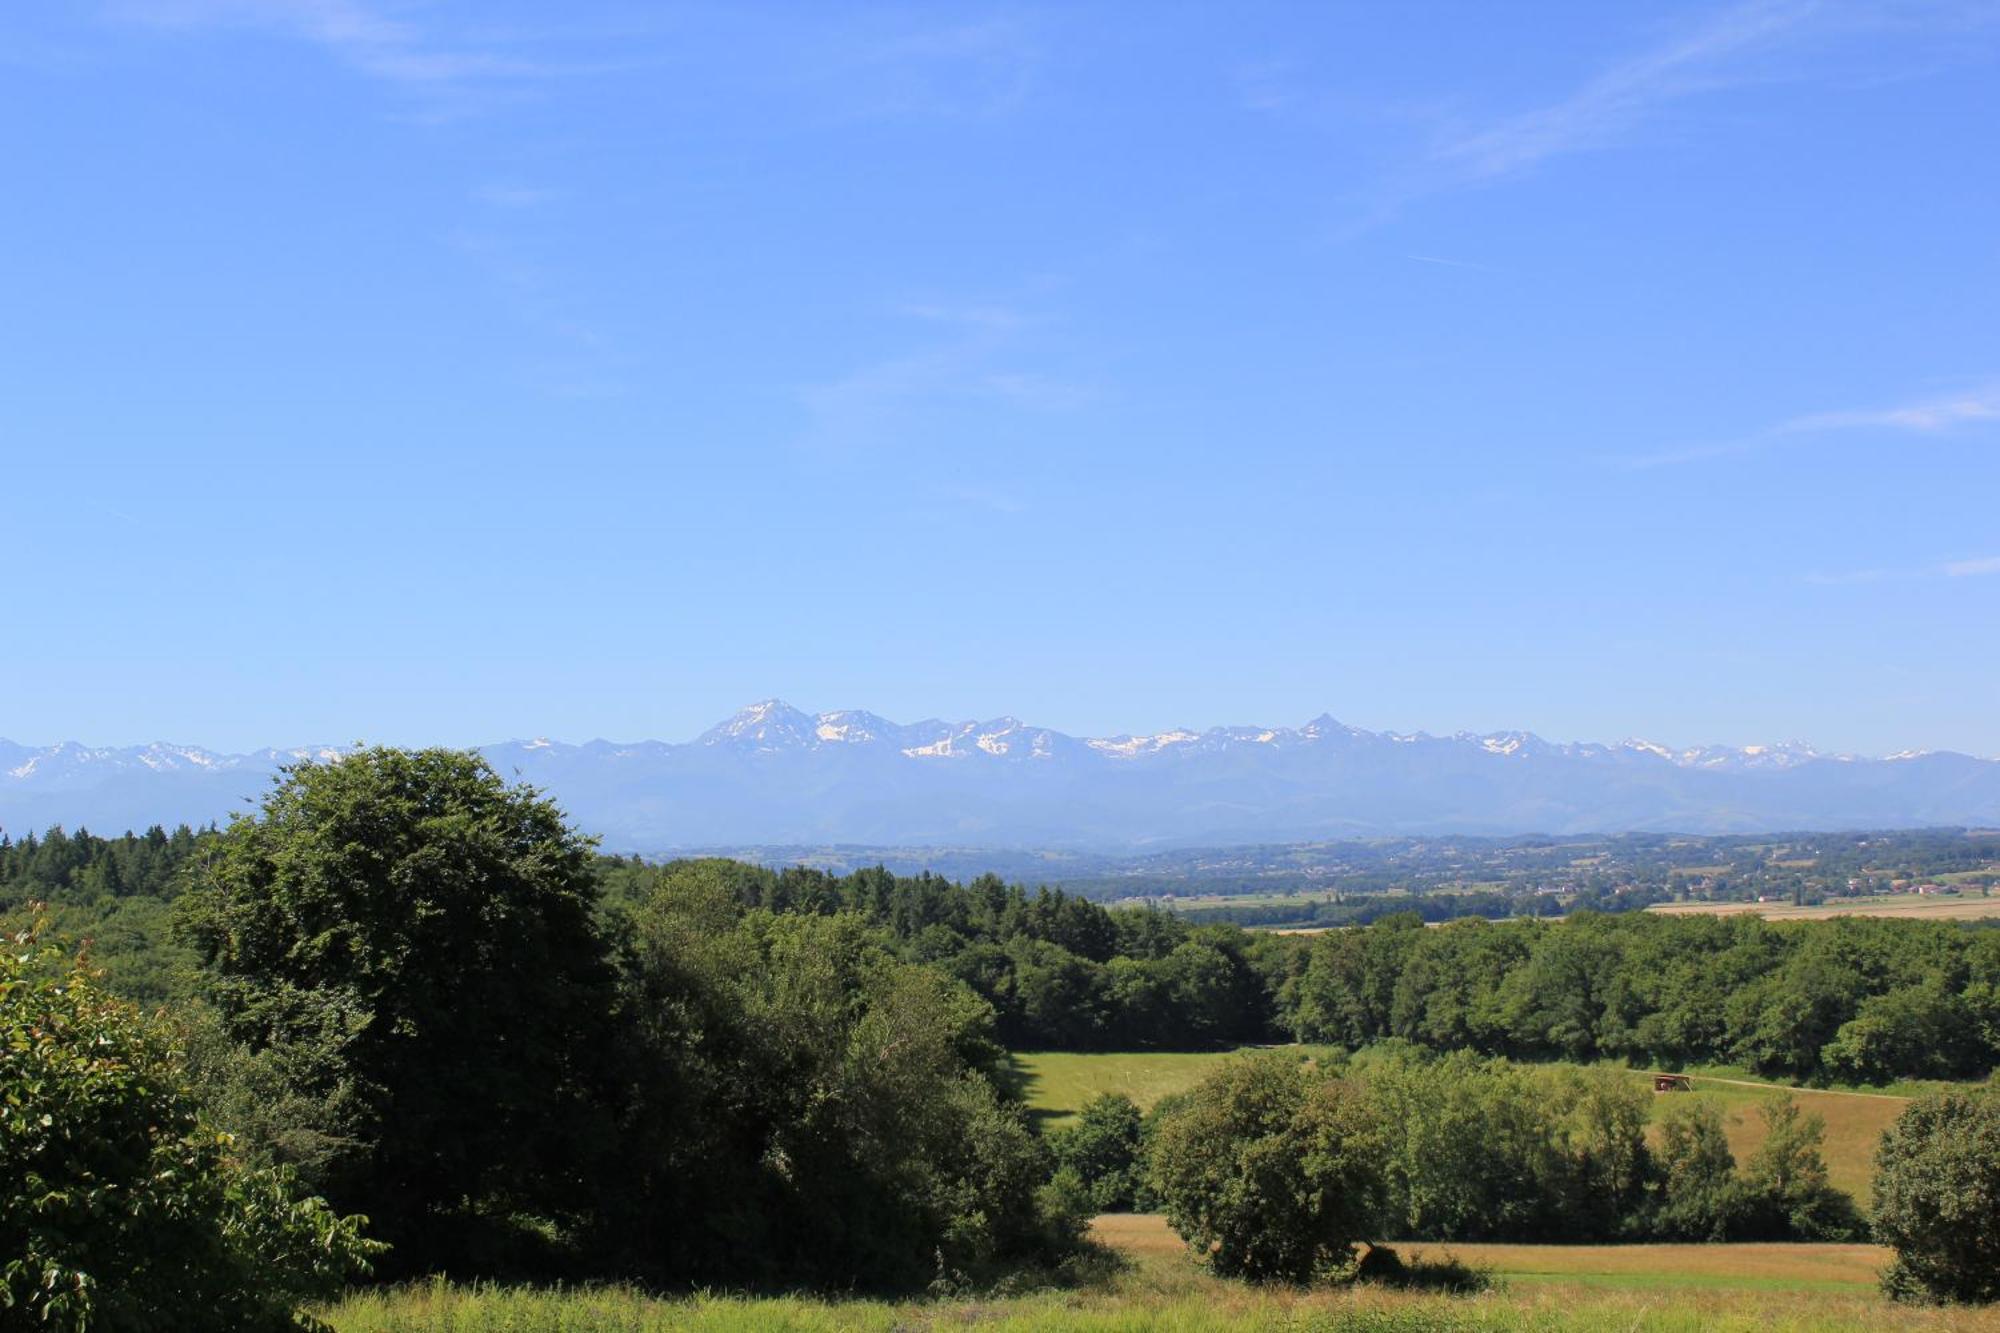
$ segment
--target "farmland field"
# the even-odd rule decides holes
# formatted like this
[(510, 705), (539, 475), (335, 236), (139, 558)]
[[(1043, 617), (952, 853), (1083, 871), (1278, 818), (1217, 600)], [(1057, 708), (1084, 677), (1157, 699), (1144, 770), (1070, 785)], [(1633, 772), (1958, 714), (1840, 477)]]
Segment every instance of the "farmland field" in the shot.
[[(1238, 1052), (1200, 1053), (1022, 1053), (1013, 1057), (1017, 1083), (1032, 1112), (1050, 1128), (1067, 1123), (1091, 1097), (1108, 1092), (1123, 1092), (1144, 1110), (1163, 1097), (1192, 1087), (1214, 1067)], [(1787, 1089), (1796, 1096), (1804, 1110), (1821, 1115), (1826, 1123), (1825, 1155), (1832, 1184), (1868, 1206), (1873, 1154), (1880, 1136), (1907, 1104), (1906, 1097), (1870, 1092)], [(1741, 1163), (1762, 1143), (1765, 1127), (1755, 1108), (1779, 1086), (1748, 1079), (1695, 1074), (1692, 1093), (1659, 1095), (1654, 1102), (1656, 1113), (1696, 1097), (1716, 1101), (1722, 1111), (1731, 1148)], [(1273, 1048), (1308, 1055), (1317, 1048), (1293, 1046)], [(1644, 1071), (1631, 1071), (1634, 1079), (1651, 1079)]]
[(2000, 917), (2000, 897), (1897, 894), (1890, 896), (1832, 900), (1813, 906), (1795, 906), (1788, 902), (1759, 903), (1747, 902), (1689, 903), (1657, 904), (1645, 910), (1662, 915), (1708, 914), (1713, 915), (1757, 915), (1772, 920), (1819, 920), (1843, 916), (1856, 916), (1942, 920), (1965, 920)]

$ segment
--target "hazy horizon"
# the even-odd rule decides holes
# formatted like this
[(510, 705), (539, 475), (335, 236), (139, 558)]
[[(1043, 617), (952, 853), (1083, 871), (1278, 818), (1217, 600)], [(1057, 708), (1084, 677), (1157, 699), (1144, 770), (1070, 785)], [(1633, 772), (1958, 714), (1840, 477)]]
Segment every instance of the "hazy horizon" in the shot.
[(1505, 727), (1482, 731), (1461, 727), (1421, 726), (1372, 726), (1328, 708), (1301, 718), (1244, 717), (1218, 721), (1186, 719), (1177, 724), (1151, 729), (1120, 727), (1099, 731), (1071, 731), (1003, 708), (954, 717), (934, 715), (901, 716), (858, 705), (827, 708), (799, 705), (777, 695), (746, 704), (681, 735), (560, 735), (536, 731), (468, 740), (428, 738), (422, 735), (288, 738), (234, 748), (211, 744), (197, 737), (153, 736), (109, 740), (77, 736), (40, 738), (0, 733), (0, 741), (38, 749), (73, 743), (96, 749), (130, 749), (153, 745), (184, 746), (223, 754), (365, 745), (434, 746), (465, 749), (525, 742), (548, 742), (563, 745), (666, 743), (689, 745), (711, 730), (766, 704), (779, 704), (818, 719), (839, 714), (869, 713), (903, 727), (939, 722), (952, 726), (985, 724), (1009, 719), (1085, 740), (1259, 727), (1297, 728), (1323, 717), (1375, 734), (1431, 737), (1488, 736), (1524, 732), (1554, 745), (1616, 744), (1642, 741), (1684, 752), (1714, 747), (1752, 750), (1783, 746), (1806, 746), (1828, 757), (1879, 758), (1921, 752), (1957, 753), (2000, 760), (2000, 753), (1988, 755), (1962, 746), (1908, 747), (1879, 752), (1836, 750), (1808, 736), (1771, 737), (1739, 742), (1627, 732), (1616, 735), (1582, 736), (1547, 735), (1528, 728)]

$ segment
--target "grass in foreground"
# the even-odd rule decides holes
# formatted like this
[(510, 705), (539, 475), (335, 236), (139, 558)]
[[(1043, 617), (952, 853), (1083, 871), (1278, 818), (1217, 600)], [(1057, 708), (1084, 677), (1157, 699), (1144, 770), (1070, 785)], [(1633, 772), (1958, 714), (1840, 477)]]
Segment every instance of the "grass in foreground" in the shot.
[(425, 1286), (356, 1295), (322, 1314), (338, 1333), (651, 1333), (657, 1330), (906, 1333), (975, 1328), (985, 1333), (1235, 1333), (1274, 1328), (1331, 1333), (1446, 1333), (1452, 1331), (1583, 1333), (1616, 1328), (1641, 1333), (1696, 1333), (1696, 1329), (1752, 1333), (1857, 1332), (1892, 1328), (1952, 1333), (2000, 1329), (2000, 1311), (1914, 1309), (1893, 1305), (1864, 1286), (1814, 1287), (1645, 1282), (1607, 1290), (1590, 1273), (1501, 1282), (1494, 1290), (1463, 1297), (1420, 1295), (1369, 1287), (1312, 1290), (1262, 1289), (1218, 1281), (1182, 1254), (1139, 1257), (1115, 1277), (1081, 1290), (905, 1302), (702, 1295), (680, 1300), (653, 1298), (624, 1288), (569, 1292)]

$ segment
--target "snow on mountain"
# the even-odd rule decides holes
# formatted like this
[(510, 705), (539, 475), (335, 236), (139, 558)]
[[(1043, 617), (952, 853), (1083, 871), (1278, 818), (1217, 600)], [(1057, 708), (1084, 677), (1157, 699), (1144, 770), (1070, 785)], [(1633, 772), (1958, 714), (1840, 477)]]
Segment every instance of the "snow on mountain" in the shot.
[(771, 699), (751, 705), (703, 734), (696, 743), (709, 746), (725, 745), (757, 751), (780, 750), (814, 743), (817, 720), (779, 700)]
[[(516, 740), (483, 747), (497, 769), (548, 790), (580, 825), (618, 849), (797, 843), (1124, 849), (1140, 845), (1278, 841), (1394, 833), (1747, 832), (1787, 829), (2000, 824), (2000, 761), (1908, 750), (1883, 761), (1822, 754), (1806, 744), (1674, 747), (1649, 741), (1551, 743), (1527, 731), (1372, 733), (1323, 715), (1295, 727), (1231, 726), (1080, 738), (1012, 718), (902, 724), (859, 709), (810, 714), (773, 698), (748, 707), (687, 743)], [(258, 796), (283, 764), (336, 760), (339, 748), (312, 746), (230, 755), (186, 745), (30, 747), (0, 740), (0, 825), (15, 832), (56, 823), (105, 829), (222, 819)]]

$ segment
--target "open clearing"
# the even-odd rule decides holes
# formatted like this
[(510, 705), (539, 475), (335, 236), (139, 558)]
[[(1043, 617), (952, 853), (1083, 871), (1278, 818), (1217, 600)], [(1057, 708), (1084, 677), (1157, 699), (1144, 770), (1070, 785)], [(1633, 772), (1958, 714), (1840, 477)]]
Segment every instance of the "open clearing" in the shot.
[(1662, 915), (1708, 914), (1713, 915), (1757, 915), (1772, 920), (1819, 920), (1844, 916), (1858, 916), (1945, 920), (1965, 920), (2000, 917), (2000, 897), (1956, 896), (1940, 895), (1928, 896), (1906, 895), (1832, 900), (1813, 906), (1795, 906), (1789, 903), (1765, 903), (1743, 902), (1657, 904), (1645, 910)]
[[(1076, 1053), (1067, 1052), (1019, 1053), (1011, 1057), (1015, 1077), (1031, 1112), (1051, 1126), (1068, 1123), (1092, 1097), (1109, 1092), (1122, 1092), (1146, 1111), (1163, 1097), (1192, 1088), (1220, 1062), (1242, 1052), (1210, 1052)], [(1259, 1049), (1279, 1049), (1309, 1056), (1319, 1047), (1291, 1046)]]
[[(1713, 1100), (1721, 1107), (1731, 1148), (1741, 1163), (1762, 1144), (1765, 1128), (1756, 1108), (1763, 1099), (1780, 1090), (1791, 1091), (1806, 1111), (1822, 1116), (1826, 1123), (1824, 1151), (1832, 1184), (1852, 1195), (1865, 1210), (1870, 1201), (1873, 1157), (1880, 1136), (1906, 1106), (1908, 1098), (1882, 1093), (1789, 1089), (1745, 1079), (1693, 1075), (1693, 1092), (1655, 1095), (1654, 1115), (1697, 1098)], [(1190, 1088), (1219, 1063), (1241, 1052), (1200, 1053), (1024, 1053), (1013, 1056), (1015, 1075), (1032, 1112), (1049, 1127), (1066, 1124), (1091, 1097), (1108, 1092), (1123, 1092), (1145, 1111), (1163, 1097)], [(1290, 1046), (1273, 1048), (1309, 1057), (1318, 1047)], [(1632, 1078), (1651, 1080), (1646, 1071), (1631, 1071)]]

